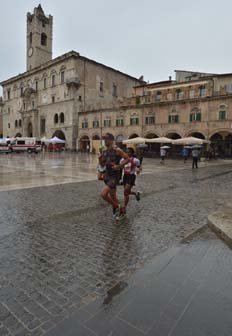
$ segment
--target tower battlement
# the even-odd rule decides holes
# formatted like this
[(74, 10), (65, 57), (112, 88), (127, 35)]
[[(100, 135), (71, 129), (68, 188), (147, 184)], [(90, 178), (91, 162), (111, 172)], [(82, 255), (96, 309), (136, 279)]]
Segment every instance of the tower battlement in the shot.
[(27, 70), (33, 69), (51, 60), (52, 60), (52, 53), (53, 31), (53, 17), (50, 15), (46, 16), (41, 5), (38, 5), (38, 7), (35, 7), (33, 13), (27, 13), (27, 58), (26, 56), (27, 64)]

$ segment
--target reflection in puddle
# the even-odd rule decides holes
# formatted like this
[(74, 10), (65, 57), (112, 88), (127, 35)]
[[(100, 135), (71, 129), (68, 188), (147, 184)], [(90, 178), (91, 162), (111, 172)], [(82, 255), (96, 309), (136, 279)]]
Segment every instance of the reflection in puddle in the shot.
[(109, 290), (107, 291), (107, 295), (105, 299), (104, 300), (103, 304), (108, 304), (112, 302), (113, 298), (121, 293), (128, 285), (126, 282), (119, 281), (121, 282), (118, 283), (113, 287)]

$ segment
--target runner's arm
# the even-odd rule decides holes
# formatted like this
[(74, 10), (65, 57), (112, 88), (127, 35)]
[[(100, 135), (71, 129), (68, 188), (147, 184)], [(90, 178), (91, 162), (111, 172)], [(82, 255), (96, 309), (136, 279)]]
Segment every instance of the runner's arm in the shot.
[(114, 165), (113, 168), (114, 169), (121, 169), (128, 163), (129, 163), (130, 160), (128, 155), (125, 152), (118, 148), (117, 150), (117, 154), (122, 157), (123, 161), (118, 165)]

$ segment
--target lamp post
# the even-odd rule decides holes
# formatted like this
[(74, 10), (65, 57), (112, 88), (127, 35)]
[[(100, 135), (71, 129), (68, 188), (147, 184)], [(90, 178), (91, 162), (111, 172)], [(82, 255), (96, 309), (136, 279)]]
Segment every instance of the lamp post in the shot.
[(101, 147), (103, 145), (102, 134), (102, 110), (100, 113), (100, 131), (101, 143)]

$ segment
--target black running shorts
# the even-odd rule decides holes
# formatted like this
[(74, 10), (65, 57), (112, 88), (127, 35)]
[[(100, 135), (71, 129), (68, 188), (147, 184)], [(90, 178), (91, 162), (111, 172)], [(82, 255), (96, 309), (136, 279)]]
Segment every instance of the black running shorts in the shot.
[(104, 181), (105, 184), (112, 189), (116, 189), (116, 188), (119, 183), (120, 178), (120, 174), (110, 175), (105, 174)]
[(136, 175), (134, 174), (124, 174), (123, 179), (123, 185), (127, 185), (126, 184), (133, 186), (135, 185)]

